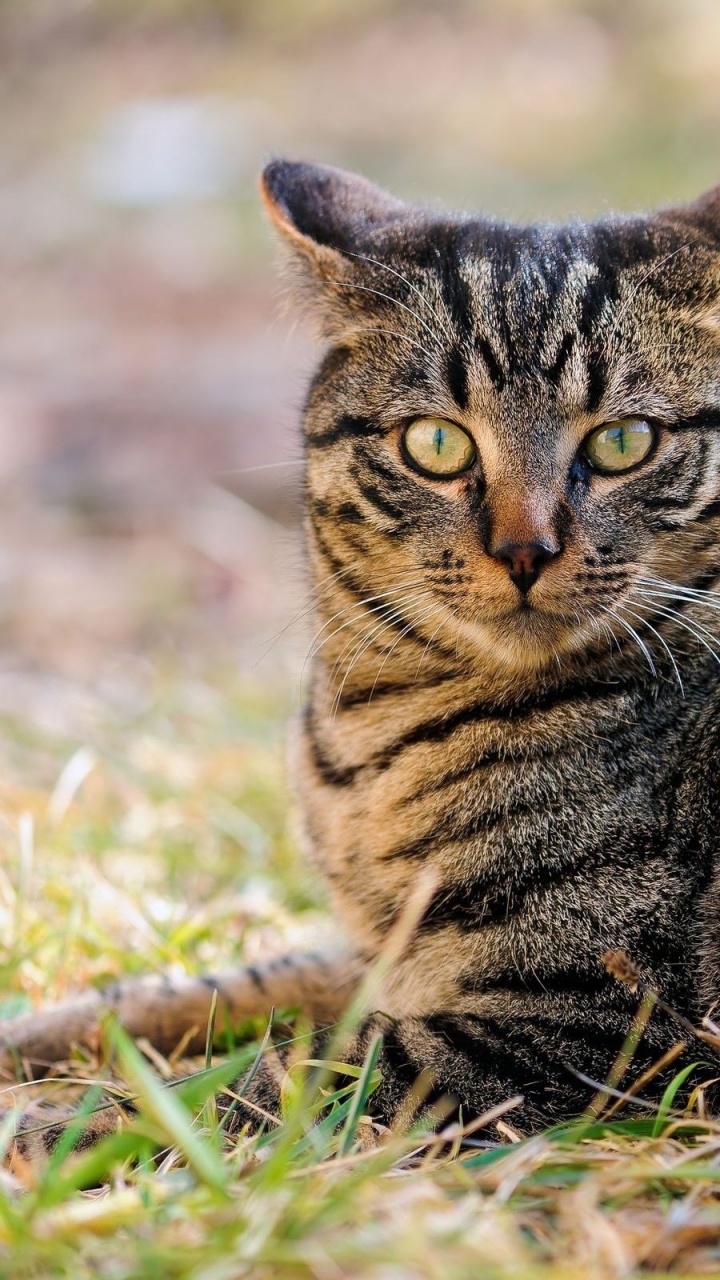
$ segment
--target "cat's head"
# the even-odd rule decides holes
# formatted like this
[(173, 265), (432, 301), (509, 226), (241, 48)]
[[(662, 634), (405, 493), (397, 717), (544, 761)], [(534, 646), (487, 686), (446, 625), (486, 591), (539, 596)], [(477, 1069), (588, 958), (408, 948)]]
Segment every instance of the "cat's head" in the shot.
[(453, 216), (408, 206), (358, 177), (330, 168), (278, 161), (267, 167), (262, 184), (271, 216), (289, 244), (303, 291), (319, 317), (329, 347), (309, 394), (305, 423), (308, 511), (327, 580), (347, 574), (368, 598), (385, 591), (399, 618), (449, 642), (459, 637), (515, 672), (537, 668), (606, 637), (661, 628), (671, 598), (663, 584), (708, 585), (720, 570), (720, 189), (688, 207), (585, 224), (520, 227), (471, 216)]

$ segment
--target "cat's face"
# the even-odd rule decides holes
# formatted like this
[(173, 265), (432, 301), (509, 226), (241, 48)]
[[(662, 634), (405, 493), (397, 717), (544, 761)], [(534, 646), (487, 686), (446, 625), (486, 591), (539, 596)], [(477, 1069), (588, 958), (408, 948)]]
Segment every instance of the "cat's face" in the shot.
[(660, 583), (701, 584), (720, 561), (720, 196), (686, 210), (590, 225), (520, 228), (421, 213), (338, 171), (277, 163), (266, 171), (266, 193), (275, 218), (296, 249), (307, 287), (320, 310), (330, 348), (311, 390), (306, 417), (309, 513), (330, 574), (348, 573), (368, 598), (383, 593), (400, 620), (449, 643), (460, 637), (515, 671), (542, 666), (558, 656), (657, 624), (669, 599)]

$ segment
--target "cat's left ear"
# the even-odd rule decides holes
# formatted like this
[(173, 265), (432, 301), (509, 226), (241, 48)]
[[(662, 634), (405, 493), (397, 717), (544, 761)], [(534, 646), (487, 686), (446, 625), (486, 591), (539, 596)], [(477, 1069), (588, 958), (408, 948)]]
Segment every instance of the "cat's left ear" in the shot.
[(362, 252), (377, 231), (407, 215), (407, 206), (364, 178), (333, 167), (276, 159), (265, 167), (261, 180), (261, 190), (271, 222), (296, 250), (320, 261), (329, 253)]
[(364, 262), (376, 251), (384, 230), (408, 217), (408, 206), (363, 178), (336, 168), (277, 159), (266, 166), (261, 179), (261, 191), (270, 220), (290, 250), (302, 291), (320, 312), (325, 329), (331, 329), (372, 306), (372, 290), (352, 289), (350, 285), (361, 277)]
[(702, 195), (676, 211), (687, 220), (710, 233), (711, 237), (716, 240), (720, 239), (720, 186), (716, 186)]

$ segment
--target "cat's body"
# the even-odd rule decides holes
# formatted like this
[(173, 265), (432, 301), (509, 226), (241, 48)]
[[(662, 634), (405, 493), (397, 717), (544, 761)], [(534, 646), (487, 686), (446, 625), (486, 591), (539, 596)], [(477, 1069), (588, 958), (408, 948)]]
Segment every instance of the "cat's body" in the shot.
[[(319, 310), (329, 347), (309, 396), (305, 414), (307, 527), (318, 621), (307, 710), (299, 732), (293, 767), (311, 854), (323, 873), (354, 959), (313, 972), (315, 1008), (332, 1008), (334, 983), (345, 998), (360, 971), (380, 953), (423, 873), (434, 882), (418, 923), (353, 1048), (360, 1056), (376, 1027), (384, 1033), (379, 1113), (390, 1119), (424, 1068), (436, 1094), (450, 1093), (474, 1114), (518, 1092), (526, 1099), (517, 1124), (527, 1128), (578, 1112), (607, 1074), (632, 1024), (638, 996), (604, 971), (607, 950), (627, 951), (645, 983), (693, 1021), (720, 995), (720, 846), (715, 779), (720, 760), (715, 723), (720, 696), (714, 627), (720, 554), (720, 195), (663, 215), (557, 228), (518, 228), (418, 212), (337, 171), (277, 163), (266, 171), (265, 192), (273, 218), (293, 248), (304, 287)], [(275, 972), (220, 983), (232, 1011), (283, 1003)], [(634, 1069), (647, 1069), (676, 1038), (671, 1021), (655, 1014), (636, 1053)], [(36, 1021), (9, 1028), (8, 1039), (22, 1047)], [(164, 1039), (192, 1023), (178, 1015)], [(137, 1026), (153, 1035), (152, 1011)]]

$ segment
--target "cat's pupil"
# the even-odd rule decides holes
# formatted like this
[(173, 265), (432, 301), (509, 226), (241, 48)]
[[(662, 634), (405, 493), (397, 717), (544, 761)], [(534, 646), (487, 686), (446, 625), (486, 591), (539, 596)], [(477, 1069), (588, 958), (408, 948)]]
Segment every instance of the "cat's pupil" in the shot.
[(441, 451), (445, 436), (445, 432), (442, 427), (438, 427), (435, 432), (434, 439), (434, 445), (436, 454), (439, 456)]

